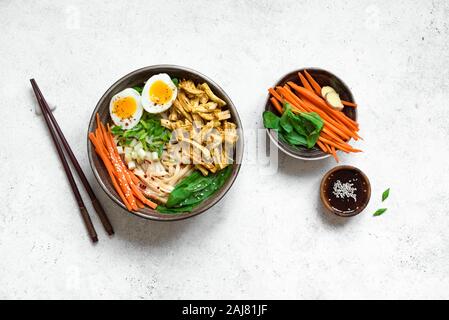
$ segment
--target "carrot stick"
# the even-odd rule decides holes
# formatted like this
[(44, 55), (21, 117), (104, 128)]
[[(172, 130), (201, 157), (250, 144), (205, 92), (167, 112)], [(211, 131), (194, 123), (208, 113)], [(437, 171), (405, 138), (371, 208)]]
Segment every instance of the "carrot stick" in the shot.
[(272, 88), (270, 88), (268, 89), (269, 93), (270, 93), (280, 102), (281, 102), (282, 104), (283, 100), (279, 94)]
[(343, 113), (335, 110), (328, 106), (326, 102), (320, 97), (304, 88), (290, 81), (288, 84), (296, 91), (302, 96), (318, 107), (333, 115), (350, 128), (357, 132), (358, 126), (356, 122), (349, 118)]
[(331, 150), (329, 145), (321, 141), (325, 147), (326, 148), (326, 152), (330, 154), (331, 154)]
[(348, 144), (343, 144), (339, 142), (335, 141), (333, 142), (336, 144), (336, 148), (346, 153), (356, 153), (363, 152), (362, 150), (358, 149), (356, 149), (352, 147)]
[(288, 86), (285, 85), (284, 87), (277, 87), (284, 97), (285, 98), (295, 102), (295, 104), (299, 106), (307, 112), (309, 112), (309, 110), (303, 105), (302, 104), (299, 98), (292, 93), (289, 89)]
[(97, 126), (97, 129), (95, 131), (95, 137), (97, 138), (100, 143), (104, 144), (103, 140), (102, 139), (101, 132), (100, 134), (100, 130)]
[(358, 131), (358, 125), (355, 121), (351, 119), (342, 112), (340, 111), (335, 110), (328, 106), (328, 111), (342, 122), (346, 124), (347, 126), (355, 131)]
[(113, 163), (112, 168), (113, 172), (112, 172), (115, 177), (118, 181), (118, 183), (124, 195), (124, 196), (132, 209), (133, 210), (137, 210), (137, 205), (135, 202), (136, 199), (134, 198), (131, 187), (127, 184), (126, 178), (123, 177), (123, 172), (121, 175), (119, 166), (118, 166), (116, 161), (113, 157), (109, 156), (110, 161)]
[[(284, 95), (290, 99), (294, 99), (296, 98), (295, 102), (300, 106), (307, 112), (315, 112), (321, 116), (323, 120), (324, 124), (322, 131), (326, 132), (333, 136), (335, 139), (344, 143), (345, 141), (349, 140), (353, 133), (342, 126), (324, 113), (320, 110), (316, 108), (312, 105), (307, 104), (287, 88), (284, 87), (282, 90)], [(342, 132), (346, 131), (347, 133)]]
[(109, 150), (110, 150), (110, 157), (112, 157), (119, 167), (120, 170), (123, 174), (123, 176), (126, 180), (129, 185), (132, 181), (128, 175), (129, 175), (129, 171), (123, 162), (121, 158), (118, 153), (118, 151), (113, 141), (113, 135), (106, 131), (105, 136), (105, 140)]
[(153, 209), (157, 208), (157, 204), (147, 199), (141, 192), (135, 184), (131, 181), (130, 185), (134, 195), (136, 196), (136, 198), (145, 204), (146, 204)]
[(104, 151), (96, 137), (95, 137), (93, 133), (89, 133), (89, 137), (92, 143), (94, 144), (96, 153), (99, 155), (105, 165), (106, 168), (111, 178), (114, 187), (127, 208), (128, 210), (132, 211), (132, 208), (122, 191), (116, 180), (113, 167), (110, 161)]
[[(317, 93), (316, 95), (309, 91), (310, 95), (304, 94), (308, 90), (297, 85), (292, 82), (289, 82), (290, 85), (301, 94), (302, 94), (309, 100), (313, 103), (325, 110), (332, 113), (346, 123), (349, 127), (354, 129), (358, 129), (358, 124), (353, 120), (346, 116), (343, 112), (337, 111), (331, 108), (321, 97), (321, 88), (317, 82), (305, 71), (306, 75)], [(340, 117), (343, 116), (344, 118)], [(319, 92), (316, 91), (319, 90)]]
[(299, 77), (301, 82), (306, 89), (313, 92), (314, 90), (305, 77), (299, 72), (298, 71), (298, 75)]
[(292, 98), (291, 98), (283, 87), (278, 87), (275, 89), (279, 90), (277, 92), (282, 95), (283, 98), (299, 111), (302, 112), (308, 112), (300, 105)]
[(135, 183), (137, 186), (140, 182), (140, 179), (130, 170), (128, 169), (129, 174), (134, 184)]
[(330, 154), (332, 153), (329, 145), (319, 140), (318, 139), (317, 144), (318, 142), (322, 144), (326, 153)]
[(277, 102), (278, 100), (279, 104), (283, 105), (284, 101), (285, 102), (283, 98), (282, 98), (278, 92), (274, 91), (276, 95), (275, 97), (274, 95), (270, 98), (274, 98)]
[(127, 178), (127, 181), (132, 181), (128, 183), (134, 182), (133, 183), (137, 184), (139, 183), (139, 179), (133, 174), (131, 170), (129, 170), (127, 166), (123, 163), (122, 159), (119, 154), (116, 146), (113, 142), (113, 137), (111, 132), (109, 133), (111, 134), (110, 143), (111, 143), (114, 150), (114, 153), (122, 168), (125, 173), (125, 177), (129, 175), (130, 179)]
[[(335, 141), (333, 141), (335, 145), (335, 149), (336, 148), (346, 153), (357, 153), (362, 152), (362, 150), (356, 149), (352, 147), (348, 144), (343, 144), (339, 142)], [(330, 138), (324, 135), (322, 137), (326, 139)]]
[(108, 124), (108, 131), (100, 121), (97, 113), (97, 122), (98, 126), (96, 130), (97, 137), (92, 133), (88, 134), (90, 139), (96, 148), (96, 150), (102, 159), (107, 169), (113, 184), (129, 211), (140, 209), (145, 204), (154, 209), (157, 207), (157, 204), (147, 199), (141, 192), (136, 185), (139, 183), (139, 179), (125, 166), (119, 154), (111, 131)]
[[(93, 133), (89, 133), (89, 138), (95, 147), (96, 151), (100, 156), (101, 157), (107, 168), (113, 169), (112, 164), (111, 164), (107, 155), (107, 153), (103, 146), (100, 144), (98, 139)], [(106, 161), (103, 160), (108, 160)]]
[(302, 96), (307, 99), (315, 105), (323, 109), (329, 108), (328, 107), (328, 106), (324, 100), (319, 96), (318, 96), (314, 93), (298, 85), (291, 81), (287, 83), (296, 91)]
[[(344, 134), (339, 128), (347, 129), (334, 121), (320, 110), (315, 108), (311, 110), (312, 106), (309, 107), (304, 104), (302, 100), (293, 94), (288, 88), (282, 87), (277, 87), (277, 89), (282, 96), (291, 104), (295, 107), (301, 112), (307, 112), (314, 111), (318, 113), (322, 118), (325, 123), (325, 127), (323, 129), (324, 132), (329, 132), (331, 129), (343, 138), (338, 139), (342, 142), (344, 142), (343, 139), (348, 140), (351, 136)], [(349, 131), (350, 134), (353, 135), (353, 133)]]
[[(133, 182), (136, 184), (140, 183), (139, 182), (139, 179), (131, 172), (123, 162), (124, 161), (121, 161), (122, 166), (124, 171), (125, 171), (130, 174), (132, 182)], [(113, 144), (113, 137), (112, 132), (110, 129), (109, 124), (108, 126), (109, 133), (111, 136), (111, 141), (114, 151), (114, 153), (118, 159), (123, 160), (122, 159), (119, 154), (116, 146), (114, 142)]]
[(332, 154), (331, 147), (327, 144), (324, 145), (327, 147), (329, 155), (330, 154)]
[(110, 174), (111, 180), (115, 188), (125, 205), (129, 211), (131, 211), (133, 210), (131, 206), (123, 193), (123, 192), (118, 184), (116, 179), (113, 173), (111, 171)]
[(323, 152), (328, 153), (326, 146), (320, 141), (318, 139), (316, 143)]
[(97, 138), (102, 145), (106, 144), (105, 143), (105, 142), (101, 127), (102, 127), (102, 123), (99, 116), (98, 111), (96, 115), (97, 128), (95, 132)]
[(349, 150), (338, 145), (332, 141), (327, 140), (326, 138), (320, 137), (321, 141), (326, 142), (328, 145), (332, 147), (332, 146), (335, 147), (340, 150), (350, 152)]
[(100, 128), (101, 126), (101, 122), (98, 111), (96, 114), (96, 120), (97, 128)]
[(349, 127), (348, 124), (341, 120), (340, 117), (336, 116), (330, 109), (324, 110), (316, 106), (306, 99), (303, 99), (304, 103), (309, 104), (311, 108), (315, 108), (317, 113), (319, 109), (322, 112), (328, 117), (328, 121), (332, 123), (332, 124), (340, 129), (347, 135), (357, 140), (360, 138), (357, 133), (358, 129), (358, 128)]
[(275, 97), (271, 97), (270, 100), (273, 105), (278, 112), (282, 115), (283, 113), (282, 108), (280, 104), (276, 99)]
[[(338, 130), (323, 119), (325, 123), (321, 134), (326, 133), (328, 134), (328, 137), (332, 136), (334, 137), (329, 139), (334, 139), (344, 146), (347, 143), (333, 133), (330, 129)], [(295, 107), (301, 111), (299, 112), (303, 112), (307, 111), (308, 112), (310, 110), (300, 108), (301, 105), (297, 105), (296, 102), (292, 101), (292, 97), (290, 96), (291, 92), (285, 88), (281, 87), (277, 87), (276, 89), (279, 90), (279, 93), (284, 96), (287, 100), (289, 102)], [(331, 153), (330, 149), (328, 147), (328, 152)], [(321, 112), (317, 110), (318, 112), (323, 113)], [(349, 136), (348, 139), (346, 140), (349, 140)]]
[(339, 160), (339, 159), (336, 153), (335, 147), (333, 146), (331, 146), (331, 151), (333, 156), (337, 162), (338, 164)]
[(106, 138), (109, 139), (109, 144), (111, 144), (114, 153), (118, 163), (119, 164), (130, 187), (137, 199), (141, 200), (140, 201), (154, 209), (157, 207), (157, 204), (147, 199), (140, 191), (134, 183), (129, 170), (128, 170), (118, 154), (117, 148), (113, 142), (113, 136), (110, 130), (109, 125), (108, 128), (109, 132), (106, 133)]
[(114, 150), (112, 146), (113, 144), (105, 129), (104, 125), (101, 124), (101, 130), (103, 131), (103, 135), (107, 149), (109, 152), (109, 156), (112, 163), (117, 174), (117, 178), (122, 189), (125, 195), (129, 201), (133, 209), (136, 210), (138, 209), (131, 188), (128, 183), (125, 172), (126, 172), (121, 164), (121, 159), (118, 157), (116, 157)]
[(346, 143), (345, 141), (336, 134), (329, 129), (325, 124), (323, 127), (322, 132), (326, 134), (332, 139), (341, 143)]
[(308, 80), (312, 86), (315, 92), (320, 96), (321, 96), (321, 87), (307, 71), (308, 70), (304, 70), (304, 72)]
[(357, 104), (347, 101), (341, 100), (342, 104), (346, 106), (357, 108)]
[(351, 128), (355, 131), (359, 131), (359, 127), (358, 123), (350, 118), (345, 114), (341, 111), (335, 110), (331, 107), (326, 104), (327, 105), (327, 109), (326, 110), (331, 114), (342, 121), (344, 123), (350, 128)]
[(140, 200), (136, 199), (136, 202), (137, 206), (141, 209), (145, 207), (144, 205)]
[(141, 190), (136, 189), (137, 187), (133, 184), (134, 191), (136, 196), (145, 204), (149, 206), (150, 208), (155, 209), (156, 209), (158, 205), (155, 203), (147, 199), (140, 191)]
[(324, 132), (322, 132), (320, 136), (321, 137), (329, 140), (334, 142), (334, 143), (340, 147), (340, 151), (341, 150), (346, 153), (350, 153), (350, 151), (348, 151), (350, 147), (350, 145), (344, 142), (339, 141), (334, 139), (328, 133)]
[(329, 140), (321, 135), (320, 135), (319, 139), (323, 142), (324, 142), (330, 145), (331, 146), (333, 146), (340, 150), (344, 151), (353, 152), (359, 152), (359, 150), (355, 149), (354, 149), (348, 145), (343, 145), (334, 141)]
[[(339, 161), (336, 151), (337, 149), (347, 153), (352, 152), (361, 152), (361, 150), (355, 149), (345, 142), (351, 138), (351, 137), (357, 140), (359, 137), (356, 132), (358, 128), (353, 129), (347, 126), (347, 123), (343, 122), (339, 117), (334, 118), (334, 113), (337, 112), (329, 107), (324, 100), (311, 91), (309, 95), (305, 94), (306, 99), (302, 99), (290, 90), (290, 85), (294, 89), (300, 94), (308, 89), (300, 87), (292, 82), (287, 82), (289, 83), (283, 86), (278, 86), (274, 89), (270, 88), (269, 90), (272, 95), (271, 101), (280, 102), (285, 101), (291, 104), (293, 108), (292, 111), (296, 113), (303, 112), (315, 112), (321, 116), (324, 122), (324, 125), (317, 143), (318, 147), (322, 149), (325, 152), (333, 155), (337, 162)], [(306, 97), (312, 97), (311, 100), (313, 100), (319, 105), (317, 106)], [(297, 90), (298, 87), (302, 89)]]
[(328, 144), (329, 146), (333, 146), (338, 148), (336, 149), (345, 150), (349, 152), (350, 148), (348, 145), (348, 147), (337, 143), (334, 141), (333, 141), (324, 135), (320, 135), (319, 139), (324, 143)]
[[(354, 133), (333, 119), (329, 116), (323, 111), (322, 111), (310, 103), (297, 97), (300, 101), (300, 104), (302, 107), (310, 112), (311, 111), (318, 113), (329, 127), (340, 136), (345, 140), (349, 140), (350, 137), (355, 137)], [(291, 94), (296, 97), (293, 92), (290, 91)]]

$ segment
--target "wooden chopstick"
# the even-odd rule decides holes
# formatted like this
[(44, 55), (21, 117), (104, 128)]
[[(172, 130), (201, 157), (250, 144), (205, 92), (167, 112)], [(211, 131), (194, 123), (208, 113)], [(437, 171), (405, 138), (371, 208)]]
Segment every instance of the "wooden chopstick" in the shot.
[(115, 234), (113, 228), (103, 208), (98, 200), (83, 171), (64, 135), (52, 113), (42, 93), (35, 80), (33, 79), (31, 80), (33, 87), (37, 93), (37, 98), (41, 101), (40, 105), (49, 116), (52, 123), (73, 165), (83, 185), (91, 200), (93, 206), (104, 228), (109, 235)]
[(37, 89), (37, 85), (33, 78), (30, 81), (39, 104), (41, 107), (42, 112), (56, 149), (65, 171), (71, 187), (77, 201), (81, 215), (90, 237), (93, 242), (98, 242), (98, 237), (89, 215), (80, 194), (64, 154), (55, 132), (51, 124), (49, 116), (45, 110), (42, 106), (42, 101), (39, 97)]

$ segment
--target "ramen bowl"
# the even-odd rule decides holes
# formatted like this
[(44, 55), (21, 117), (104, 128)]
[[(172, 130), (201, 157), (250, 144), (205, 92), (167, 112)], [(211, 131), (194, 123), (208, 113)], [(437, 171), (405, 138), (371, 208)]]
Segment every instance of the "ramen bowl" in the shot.
[[(180, 79), (190, 79), (197, 83), (201, 83), (206, 82), (214, 93), (220, 98), (226, 102), (231, 115), (231, 119), (236, 125), (240, 136), (236, 144), (234, 155), (234, 161), (232, 171), (229, 177), (222, 187), (213, 194), (198, 205), (190, 212), (185, 212), (169, 214), (161, 213), (148, 207), (143, 208), (136, 211), (130, 211), (131, 213), (143, 218), (161, 221), (169, 221), (180, 220), (192, 217), (206, 211), (211, 208), (220, 201), (231, 188), (239, 172), (242, 160), (243, 149), (244, 145), (242, 132), (243, 132), (241, 121), (236, 108), (231, 100), (224, 90), (218, 86), (215, 82), (206, 76), (194, 70), (185, 67), (172, 65), (155, 65), (142, 68), (134, 71), (117, 80), (101, 97), (92, 113), (88, 128), (88, 132), (93, 132), (96, 127), (95, 116), (98, 112), (101, 122), (110, 124), (111, 120), (109, 110), (109, 105), (112, 97), (117, 93), (127, 88), (131, 88), (142, 84), (152, 76), (161, 73), (166, 73), (173, 77)], [(88, 154), (89, 162), (95, 177), (103, 190), (113, 202), (123, 209), (128, 210), (116, 191), (112, 183), (108, 173), (103, 163), (96, 153), (93, 145), (88, 139)]]

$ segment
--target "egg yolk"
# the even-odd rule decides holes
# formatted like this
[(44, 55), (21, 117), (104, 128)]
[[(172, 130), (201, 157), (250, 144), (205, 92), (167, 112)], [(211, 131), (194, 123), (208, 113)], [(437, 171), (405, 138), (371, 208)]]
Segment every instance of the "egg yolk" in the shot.
[(170, 100), (172, 96), (172, 90), (165, 82), (161, 80), (156, 80), (150, 87), (149, 92), (150, 100), (155, 103), (158, 104), (164, 104), (170, 101)]
[(133, 116), (137, 109), (137, 104), (134, 98), (130, 97), (123, 97), (114, 101), (113, 110), (112, 110), (115, 115), (116, 115), (121, 119), (127, 119)]

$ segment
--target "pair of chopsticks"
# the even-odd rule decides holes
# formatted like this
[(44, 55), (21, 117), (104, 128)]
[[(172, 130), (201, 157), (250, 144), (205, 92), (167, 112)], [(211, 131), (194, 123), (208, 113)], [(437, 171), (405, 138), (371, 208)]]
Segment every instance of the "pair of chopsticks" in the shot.
[(71, 161), (73, 166), (77, 172), (80, 179), (91, 200), (93, 206), (104, 228), (109, 235), (115, 234), (114, 233), (112, 226), (100, 203), (97, 199), (90, 185), (77, 160), (52, 113), (48, 104), (42, 94), (35, 80), (31, 79), (30, 81), (37, 100), (40, 107), (58, 154), (63, 166), (75, 197), (84, 223), (91, 239), (94, 243), (98, 241), (98, 237), (88, 212), (85, 206), (66, 159), (62, 148), (64, 148)]

